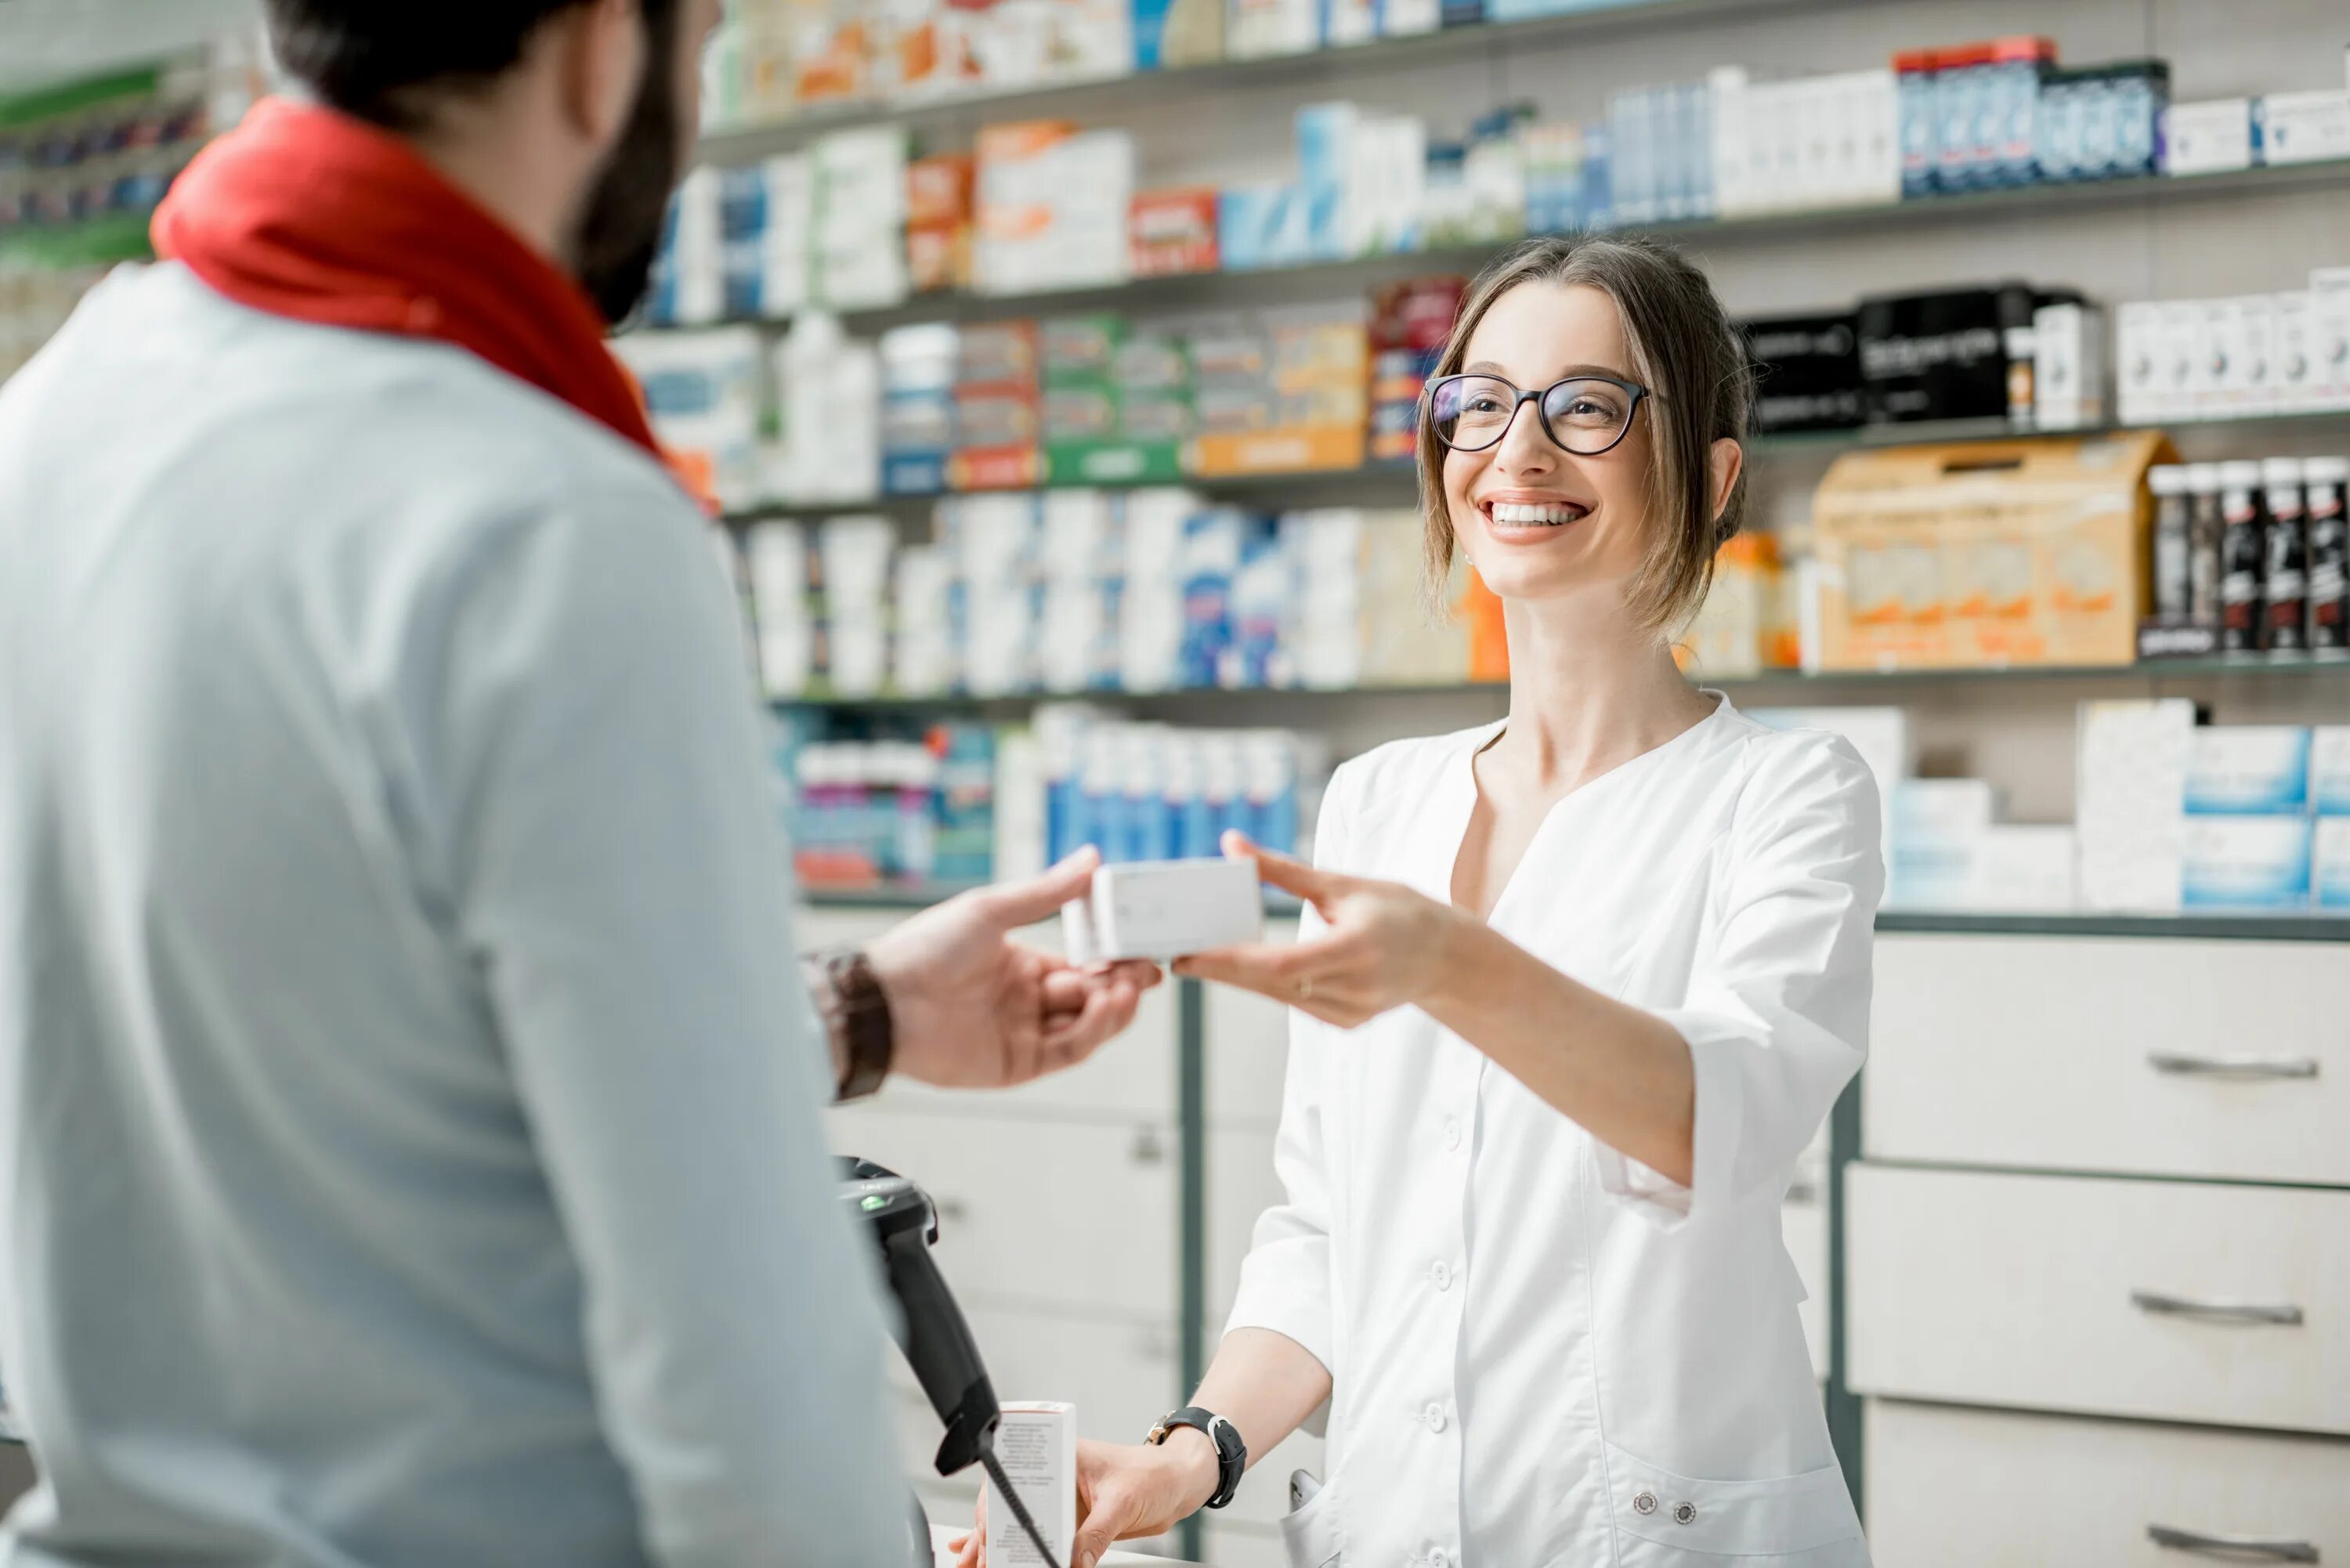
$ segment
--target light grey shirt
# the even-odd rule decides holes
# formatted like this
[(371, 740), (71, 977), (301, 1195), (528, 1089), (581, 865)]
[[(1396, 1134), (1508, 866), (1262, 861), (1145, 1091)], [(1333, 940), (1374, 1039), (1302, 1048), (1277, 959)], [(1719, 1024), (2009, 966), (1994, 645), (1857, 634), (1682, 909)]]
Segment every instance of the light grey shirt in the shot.
[(736, 626), (698, 516), (652, 461), (601, 427), (455, 348), (307, 326), (244, 310), (170, 265), (116, 275), (0, 397), (0, 1366), (45, 1478), (0, 1532), (0, 1563), (454, 1568), (904, 1564), (907, 1504), (887, 1438), (876, 1272), (834, 1201), (818, 1118), (829, 1069), (793, 956), (787, 866)]

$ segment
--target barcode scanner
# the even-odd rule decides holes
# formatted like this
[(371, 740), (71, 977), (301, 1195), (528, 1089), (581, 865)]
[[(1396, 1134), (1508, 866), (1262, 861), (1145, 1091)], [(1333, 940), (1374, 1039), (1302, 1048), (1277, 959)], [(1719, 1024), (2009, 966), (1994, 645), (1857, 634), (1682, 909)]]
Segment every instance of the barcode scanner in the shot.
[[(1030, 1513), (1002, 1469), (993, 1447), (1002, 1410), (966, 1319), (936, 1266), (931, 1249), (938, 1236), (935, 1208), (927, 1193), (910, 1180), (868, 1159), (840, 1158), (840, 1199), (879, 1242), (890, 1294), (898, 1307), (896, 1342), (946, 1429), (934, 1462), (940, 1476), (956, 1475), (976, 1462), (983, 1467), (1019, 1526), (1050, 1568), (1060, 1567)], [(926, 1532), (920, 1561), (930, 1562)]]

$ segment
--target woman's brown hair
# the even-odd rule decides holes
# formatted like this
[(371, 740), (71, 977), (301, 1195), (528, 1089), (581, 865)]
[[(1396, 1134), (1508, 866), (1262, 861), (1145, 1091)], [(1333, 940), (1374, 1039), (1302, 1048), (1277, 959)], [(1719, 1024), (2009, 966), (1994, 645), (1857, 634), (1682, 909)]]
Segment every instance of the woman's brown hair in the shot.
[[(1627, 597), (1643, 625), (1664, 633), (1682, 626), (1706, 597), (1717, 549), (1738, 531), (1745, 505), (1746, 479), (1742, 470), (1718, 518), (1711, 504), (1711, 447), (1720, 439), (1744, 441), (1752, 397), (1752, 374), (1745, 348), (1705, 275), (1669, 244), (1637, 236), (1557, 236), (1527, 241), (1495, 262), (1472, 285), (1434, 374), (1457, 374), (1473, 333), (1497, 298), (1522, 285), (1586, 286), (1607, 294), (1617, 306), (1632, 360), (1628, 373), (1650, 392), (1644, 401), (1651, 425), (1650, 508), (1659, 525)], [(1430, 582), (1441, 587), (1453, 565), (1457, 544), (1441, 479), (1446, 450), (1435, 434), (1423, 400), (1417, 450)]]

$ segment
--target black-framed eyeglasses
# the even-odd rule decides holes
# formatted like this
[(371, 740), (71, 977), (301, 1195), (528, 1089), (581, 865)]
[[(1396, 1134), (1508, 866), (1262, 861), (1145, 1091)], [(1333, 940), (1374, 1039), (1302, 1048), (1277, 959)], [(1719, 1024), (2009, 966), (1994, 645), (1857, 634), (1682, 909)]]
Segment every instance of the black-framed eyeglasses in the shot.
[(1430, 381), (1425, 394), (1426, 415), (1438, 440), (1451, 451), (1475, 452), (1490, 449), (1503, 440), (1523, 403), (1534, 402), (1540, 425), (1551, 441), (1572, 455), (1594, 457), (1614, 449), (1628, 433), (1638, 406), (1649, 395), (1647, 389), (1630, 381), (1587, 376), (1567, 378), (1540, 390), (1523, 390), (1503, 378), (1482, 374), (1457, 374)]

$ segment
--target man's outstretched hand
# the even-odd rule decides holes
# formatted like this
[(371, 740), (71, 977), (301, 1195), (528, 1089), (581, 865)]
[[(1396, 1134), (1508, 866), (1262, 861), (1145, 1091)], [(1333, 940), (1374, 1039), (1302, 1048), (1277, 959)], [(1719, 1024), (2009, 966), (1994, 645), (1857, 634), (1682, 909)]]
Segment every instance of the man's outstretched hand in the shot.
[(1009, 1087), (1076, 1065), (1131, 1023), (1142, 995), (1164, 978), (1157, 964), (1133, 961), (1082, 968), (1015, 941), (1012, 933), (1056, 914), (1064, 904), (1085, 894), (1100, 859), (1087, 848), (1034, 879), (967, 892), (912, 918), (867, 947), (867, 959), (889, 1002), (894, 1036), (893, 1072), (938, 1086), (971, 1088)]

